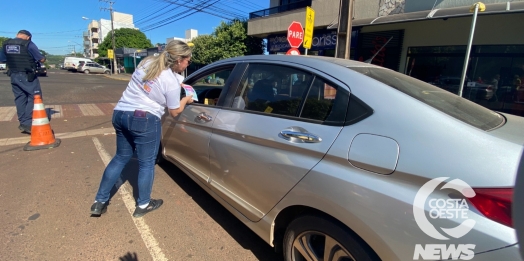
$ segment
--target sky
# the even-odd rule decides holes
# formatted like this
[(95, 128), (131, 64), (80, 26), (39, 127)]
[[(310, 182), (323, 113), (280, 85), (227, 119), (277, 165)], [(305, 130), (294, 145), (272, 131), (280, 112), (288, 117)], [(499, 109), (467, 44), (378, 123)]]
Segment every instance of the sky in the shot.
[[(24, 29), (30, 31), (32, 35), (32, 40), (40, 49), (52, 54), (60, 55), (69, 54), (74, 51), (83, 52), (83, 33), (91, 21), (103, 19), (110, 20), (110, 12), (103, 8), (109, 8), (110, 4), (105, 0), (24, 0), (3, 10), (0, 23), (0, 36), (13, 38), (19, 30)], [(176, 37), (185, 38), (185, 31), (189, 29), (196, 29), (199, 35), (210, 34), (222, 21), (227, 22), (235, 17), (247, 18), (251, 12), (269, 8), (269, 0), (115, 0), (112, 6), (114, 11), (133, 15), (135, 27), (139, 28), (153, 44), (165, 42), (167, 37)], [(206, 7), (196, 12), (195, 7)]]

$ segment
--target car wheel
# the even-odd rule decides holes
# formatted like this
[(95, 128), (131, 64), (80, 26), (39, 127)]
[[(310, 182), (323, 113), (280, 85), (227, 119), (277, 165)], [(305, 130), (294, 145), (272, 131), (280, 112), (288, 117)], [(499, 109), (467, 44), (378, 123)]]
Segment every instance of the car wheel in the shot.
[(285, 261), (321, 260), (328, 261), (374, 261), (380, 259), (368, 245), (353, 232), (335, 220), (330, 218), (309, 215), (300, 217), (292, 221), (287, 228), (284, 237), (283, 247)]
[(110, 74), (110, 71), (105, 71), (104, 74)]
[(89, 74), (91, 72), (88, 70), (84, 70), (84, 71), (85, 74)]

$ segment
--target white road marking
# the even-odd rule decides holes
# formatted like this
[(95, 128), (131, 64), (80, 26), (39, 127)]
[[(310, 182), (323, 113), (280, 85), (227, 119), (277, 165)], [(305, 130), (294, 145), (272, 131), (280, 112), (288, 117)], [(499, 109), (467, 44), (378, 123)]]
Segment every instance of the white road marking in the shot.
[(88, 116), (99, 116), (106, 115), (94, 104), (78, 104), (78, 106), (82, 112), (83, 115)]
[(61, 105), (46, 105), (45, 107), (51, 114), (51, 118), (63, 118), (63, 114), (62, 107)]
[(13, 118), (16, 113), (16, 108), (15, 106), (12, 106), (8, 107), (0, 107), (0, 121), (9, 121)]
[[(154, 261), (166, 261), (168, 260), (163, 253), (157, 241), (150, 230), (148, 226), (143, 218), (132, 218), (138, 231), (140, 234)], [(135, 205), (135, 201), (131, 193), (129, 192), (128, 183), (126, 183), (119, 187), (119, 192), (130, 214), (134, 212)], [(106, 151), (100, 141), (94, 136), (92, 139), (97, 150), (106, 167), (108, 165), (112, 158), (110, 154)]]

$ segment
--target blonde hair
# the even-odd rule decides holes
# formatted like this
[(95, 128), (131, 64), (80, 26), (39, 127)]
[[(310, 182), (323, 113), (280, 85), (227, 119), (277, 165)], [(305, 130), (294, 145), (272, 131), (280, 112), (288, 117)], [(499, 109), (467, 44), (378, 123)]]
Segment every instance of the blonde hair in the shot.
[(143, 79), (145, 81), (153, 80), (159, 76), (162, 72), (164, 70), (172, 67), (181, 60), (185, 58), (191, 57), (192, 51), (188, 44), (182, 41), (178, 40), (172, 40), (166, 45), (165, 50), (161, 52), (158, 56), (149, 56), (142, 60), (138, 66), (139, 67), (143, 67), (146, 72), (146, 74)]

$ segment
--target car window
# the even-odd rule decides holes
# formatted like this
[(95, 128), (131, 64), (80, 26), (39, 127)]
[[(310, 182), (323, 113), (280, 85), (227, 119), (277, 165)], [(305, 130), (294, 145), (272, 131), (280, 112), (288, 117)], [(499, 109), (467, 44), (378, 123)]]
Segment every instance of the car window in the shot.
[(386, 69), (381, 68), (359, 67), (348, 67), (350, 69), (363, 74), (398, 90), (422, 102), (459, 120), (483, 130), (490, 130), (495, 128), (504, 123), (504, 118), (499, 114), (475, 103), (471, 102), (445, 90), (406, 75)]
[[(191, 83), (187, 82), (195, 89), (198, 99), (198, 103), (209, 105), (213, 106), (217, 104), (218, 100), (223, 88), (230, 76), (233, 69), (228, 67), (227, 69), (223, 69), (210, 73), (196, 79), (196, 81), (191, 81)], [(182, 90), (181, 96), (185, 96), (185, 92)]]
[(322, 79), (317, 77), (314, 81), (307, 95), (300, 117), (305, 118), (316, 120), (325, 121), (329, 115), (332, 110), (333, 106), (335, 102), (335, 98), (337, 94), (337, 89), (335, 85), (328, 83)]
[(236, 109), (241, 109), (272, 114), (290, 116), (297, 116), (303, 100), (311, 84), (313, 77), (311, 73), (285, 66), (265, 64), (250, 64), (240, 83), (235, 96), (232, 107)]

